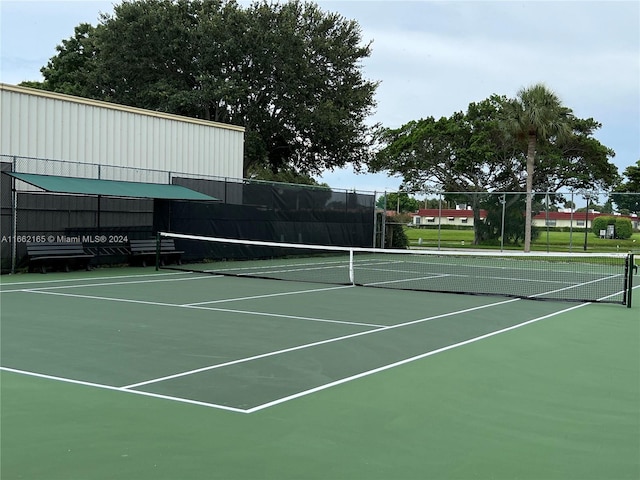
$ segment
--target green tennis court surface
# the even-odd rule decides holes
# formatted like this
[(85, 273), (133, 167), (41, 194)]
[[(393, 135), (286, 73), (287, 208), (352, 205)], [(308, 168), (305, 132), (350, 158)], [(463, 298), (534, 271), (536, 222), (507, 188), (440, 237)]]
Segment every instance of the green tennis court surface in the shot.
[(268, 479), (399, 479), (430, 478), (619, 479), (640, 477), (640, 307), (543, 301), (388, 290), (136, 269), (108, 269), (64, 274), (5, 276), (1, 284), (2, 478)]

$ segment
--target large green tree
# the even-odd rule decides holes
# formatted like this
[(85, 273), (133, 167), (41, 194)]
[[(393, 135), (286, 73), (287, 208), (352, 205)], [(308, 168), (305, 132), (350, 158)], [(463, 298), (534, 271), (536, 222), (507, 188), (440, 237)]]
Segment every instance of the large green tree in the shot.
[(55, 57), (42, 69), (45, 89), (144, 108), (244, 126), (246, 130), (244, 172), (249, 175), (267, 168), (275, 173), (284, 170), (294, 174), (310, 175), (350, 163), (358, 165), (369, 160), (371, 127), (364, 122), (375, 107), (374, 94), (378, 83), (364, 79), (361, 61), (371, 54), (370, 44), (363, 43), (359, 24), (337, 14), (323, 11), (316, 4), (293, 1), (281, 4), (260, 1), (244, 7), (232, 0), (134, 0), (115, 5), (113, 15), (103, 14), (96, 28), (86, 24), (78, 26), (73, 37), (62, 42)]
[(381, 196), (376, 200), (376, 207), (379, 209), (384, 209), (388, 211), (395, 210), (397, 213), (416, 212), (420, 207), (421, 202), (417, 199), (411, 196), (407, 192), (401, 191), (399, 192), (391, 192)]
[[(503, 134), (500, 111), (507, 98), (494, 96), (479, 103), (471, 103), (466, 112), (456, 112), (450, 117), (444, 117), (437, 120), (432, 117), (410, 122), (397, 129), (382, 129), (377, 133), (381, 147), (375, 159), (370, 162), (369, 167), (371, 171), (386, 171), (403, 176), (403, 182), (408, 191), (427, 193), (432, 190), (448, 192), (447, 199), (466, 203), (472, 206), (475, 224), (480, 224), (480, 207), (484, 193), (490, 190), (510, 190), (518, 183), (520, 163), (514, 141)], [(479, 230), (476, 230), (476, 243), (480, 241)]]
[(563, 188), (574, 190), (588, 190), (597, 191), (610, 189), (619, 182), (617, 167), (610, 160), (616, 155), (613, 150), (601, 144), (593, 135), (602, 125), (591, 118), (583, 119), (572, 116), (568, 121), (566, 126), (569, 130), (561, 137), (553, 137), (549, 139), (540, 139), (536, 144), (535, 167), (532, 182), (536, 190), (553, 192)]
[(45, 82), (29, 81), (20, 82), (20, 86), (47, 90), (89, 98), (103, 98), (97, 87), (94, 73), (97, 48), (95, 44), (96, 36), (96, 28), (86, 22), (75, 27), (74, 36), (62, 41), (56, 48), (57, 55), (51, 58), (46, 66), (41, 68)]
[(482, 102), (470, 104), (466, 112), (456, 112), (450, 117), (443, 117), (437, 120), (433, 117), (412, 121), (396, 129), (379, 129), (377, 139), (381, 147), (369, 166), (371, 171), (388, 171), (402, 175), (407, 191), (424, 192), (434, 189), (455, 192), (479, 192), (513, 183), (514, 167), (513, 146), (506, 143), (501, 131), (499, 110), (506, 98), (494, 96)]
[[(610, 160), (615, 153), (593, 138), (593, 133), (601, 126), (595, 120), (566, 115), (563, 135), (541, 135), (536, 138), (534, 153), (536, 168), (532, 171), (529, 163), (531, 141), (529, 135), (514, 127), (514, 115), (522, 107), (517, 100), (495, 95), (486, 100), (470, 104), (466, 112), (459, 112), (437, 120), (430, 118), (410, 122), (397, 129), (380, 129), (378, 138), (381, 148), (369, 167), (375, 171), (386, 171), (403, 176), (403, 181), (410, 191), (428, 192), (433, 190), (447, 192), (446, 199), (465, 203), (474, 209), (474, 225), (481, 225), (480, 209), (498, 209), (498, 215), (491, 215), (491, 226), (475, 229), (475, 243), (494, 237), (501, 229), (501, 205), (486, 192), (514, 192), (505, 196), (507, 213), (515, 215), (527, 191), (556, 192), (564, 187), (588, 189), (609, 188), (617, 182), (617, 169)], [(525, 237), (526, 229), (521, 233), (508, 231), (509, 237), (516, 242)], [(518, 228), (519, 222), (507, 219), (509, 229)], [(561, 195), (551, 195), (552, 201), (563, 202)], [(534, 211), (523, 217), (530, 220)]]
[[(524, 207), (525, 199), (525, 195), (515, 194), (493, 194), (486, 195), (480, 206), (486, 211), (486, 218), (477, 225), (474, 225), (483, 243), (497, 245), (502, 237), (503, 244), (509, 244), (518, 245), (524, 237), (524, 226), (525, 220), (522, 214)], [(532, 238), (536, 238), (538, 232), (534, 229), (532, 232)]]
[(618, 209), (623, 210), (627, 213), (631, 213), (640, 214), (640, 160), (638, 160), (635, 165), (630, 165), (624, 170), (623, 174), (626, 178), (626, 181), (621, 182), (619, 186), (615, 189), (615, 193), (611, 196), (614, 203), (617, 205)]
[(517, 94), (517, 98), (507, 103), (507, 128), (520, 138), (526, 139), (527, 143), (526, 160), (526, 202), (524, 252), (529, 252), (531, 243), (532, 204), (536, 149), (540, 142), (548, 141), (554, 138), (561, 139), (569, 137), (571, 131), (570, 122), (573, 116), (572, 111), (563, 105), (557, 95), (542, 84), (537, 84), (530, 87), (521, 89)]

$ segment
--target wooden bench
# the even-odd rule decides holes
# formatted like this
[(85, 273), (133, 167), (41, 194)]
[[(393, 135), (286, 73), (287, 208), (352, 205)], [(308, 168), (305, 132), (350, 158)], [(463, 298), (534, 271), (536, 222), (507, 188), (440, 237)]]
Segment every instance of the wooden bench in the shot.
[(61, 242), (35, 242), (26, 244), (29, 266), (29, 271), (39, 271), (45, 274), (48, 267), (63, 269), (68, 272), (72, 267), (78, 268), (79, 267), (89, 270), (91, 258), (95, 257), (91, 254), (86, 253), (81, 243)]
[[(156, 239), (148, 239), (144, 240), (130, 240), (129, 244), (131, 259), (131, 263), (140, 264), (147, 267), (147, 264), (155, 264), (156, 260), (156, 248), (157, 243)], [(184, 252), (176, 250), (174, 240), (172, 239), (162, 239), (160, 246), (160, 262), (162, 266), (167, 262), (171, 262), (181, 264), (181, 256)]]

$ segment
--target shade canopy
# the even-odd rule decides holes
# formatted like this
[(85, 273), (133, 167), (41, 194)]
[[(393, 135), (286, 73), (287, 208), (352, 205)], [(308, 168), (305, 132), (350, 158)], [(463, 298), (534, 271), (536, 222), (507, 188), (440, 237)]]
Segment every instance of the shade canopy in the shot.
[(214, 201), (218, 199), (179, 185), (133, 182), (60, 176), (10, 172), (4, 172), (11, 176), (48, 192), (116, 197), (186, 200)]

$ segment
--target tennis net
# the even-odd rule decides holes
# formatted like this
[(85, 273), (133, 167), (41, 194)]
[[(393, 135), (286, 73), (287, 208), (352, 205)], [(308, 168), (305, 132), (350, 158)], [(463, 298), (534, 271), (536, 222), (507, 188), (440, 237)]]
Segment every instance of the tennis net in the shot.
[(630, 306), (634, 267), (633, 254), (561, 253), (537, 253), (478, 251), (404, 250), (328, 246), (230, 239), (171, 233), (160, 233), (158, 238), (173, 238), (177, 249), (184, 252), (182, 265), (158, 267), (224, 275), (297, 281), (436, 292), (482, 295), (494, 295), (541, 300), (617, 303)]

